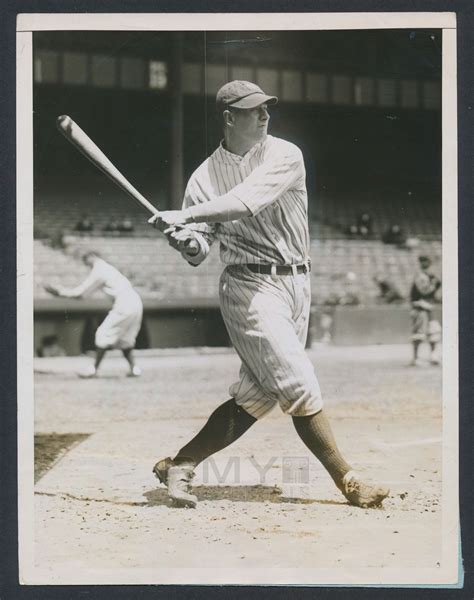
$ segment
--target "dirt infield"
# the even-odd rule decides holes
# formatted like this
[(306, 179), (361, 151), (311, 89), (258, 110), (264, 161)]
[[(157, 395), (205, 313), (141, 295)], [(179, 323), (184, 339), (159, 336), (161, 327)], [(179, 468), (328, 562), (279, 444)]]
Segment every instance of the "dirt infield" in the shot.
[[(183, 350), (142, 353), (140, 360), (144, 375), (138, 379), (125, 378), (125, 365), (119, 357), (106, 358), (100, 378), (80, 381), (75, 372), (90, 359), (83, 358), (38, 359), (35, 363), (35, 426), (37, 434), (82, 434), (52, 465), (35, 485), (35, 565), (53, 581), (61, 581), (60, 571), (73, 573), (72, 578), (87, 584), (86, 572), (100, 573), (105, 580), (112, 569), (154, 570), (157, 582), (164, 581), (162, 569), (186, 568), (221, 573), (234, 569), (247, 574), (253, 568), (268, 569), (270, 583), (284, 582), (288, 570), (365, 569), (438, 568), (441, 562), (441, 369), (436, 367), (408, 368), (409, 346), (339, 348), (322, 346), (309, 351), (319, 376), (326, 406), (341, 448), (353, 465), (369, 477), (386, 482), (393, 491), (382, 509), (361, 510), (348, 505), (318, 462), (310, 456), (292, 428), (292, 422), (277, 409), (233, 445), (198, 468), (194, 489), (200, 501), (196, 511), (170, 507), (165, 490), (150, 473), (156, 459), (175, 453), (201, 426), (212, 409), (228, 398), (227, 389), (238, 373), (238, 361), (233, 353)], [(37, 452), (37, 460), (44, 460), (44, 449)]]

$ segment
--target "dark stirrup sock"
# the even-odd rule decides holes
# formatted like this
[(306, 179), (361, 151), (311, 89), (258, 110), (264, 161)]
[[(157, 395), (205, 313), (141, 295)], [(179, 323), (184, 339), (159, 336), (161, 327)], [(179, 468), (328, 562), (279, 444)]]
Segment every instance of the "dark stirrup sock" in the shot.
[(306, 446), (314, 454), (327, 470), (338, 487), (341, 485), (344, 475), (353, 469), (343, 458), (338, 448), (329, 422), (322, 410), (314, 415), (299, 417), (293, 417), (293, 423), (298, 434)]
[(208, 457), (228, 446), (244, 434), (257, 420), (242, 408), (236, 404), (234, 399), (230, 399), (218, 407), (210, 416), (207, 422), (195, 437), (179, 451), (174, 460), (175, 463), (182, 464), (190, 464), (197, 465)]

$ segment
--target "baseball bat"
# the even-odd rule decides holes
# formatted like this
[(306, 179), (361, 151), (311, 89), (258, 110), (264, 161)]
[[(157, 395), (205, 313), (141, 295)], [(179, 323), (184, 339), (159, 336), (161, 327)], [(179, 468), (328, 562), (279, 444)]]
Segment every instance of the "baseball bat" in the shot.
[(153, 215), (159, 214), (159, 212), (122, 174), (112, 163), (99, 148), (79, 126), (67, 115), (62, 115), (57, 118), (56, 123), (59, 130), (66, 138), (70, 142), (89, 160), (104, 173), (119, 187)]

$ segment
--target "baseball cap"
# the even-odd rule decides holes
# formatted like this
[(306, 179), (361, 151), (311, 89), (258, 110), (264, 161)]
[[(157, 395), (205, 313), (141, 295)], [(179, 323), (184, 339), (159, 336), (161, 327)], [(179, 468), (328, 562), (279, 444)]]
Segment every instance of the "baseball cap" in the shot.
[(253, 83), (247, 81), (235, 80), (226, 84), (219, 89), (216, 96), (216, 105), (218, 109), (223, 109), (227, 107), (232, 107), (244, 109), (250, 109), (264, 103), (271, 104), (275, 104), (279, 99), (275, 96), (266, 95), (260, 87)]

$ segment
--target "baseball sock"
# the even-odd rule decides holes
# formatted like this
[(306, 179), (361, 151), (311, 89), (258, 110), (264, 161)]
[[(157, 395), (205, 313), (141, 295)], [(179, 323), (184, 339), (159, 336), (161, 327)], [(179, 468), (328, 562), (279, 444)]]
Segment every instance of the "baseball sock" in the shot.
[(197, 465), (211, 455), (226, 447), (243, 435), (257, 420), (242, 408), (236, 404), (234, 399), (230, 399), (221, 405), (212, 413), (207, 422), (198, 434), (187, 444), (179, 451), (174, 460), (175, 463), (182, 464), (190, 464)]
[(98, 369), (108, 349), (104, 348), (96, 348), (96, 354), (95, 363), (94, 365), (96, 370)]
[(293, 417), (293, 423), (298, 434), (304, 443), (309, 449), (323, 465), (329, 473), (337, 486), (340, 486), (344, 475), (353, 468), (345, 461), (338, 448), (329, 422), (322, 410), (314, 415), (299, 417)]
[(123, 356), (124, 356), (128, 363), (131, 369), (133, 369), (134, 365), (133, 351), (132, 348), (125, 348), (127, 349), (122, 349)]
[(421, 342), (417, 340), (413, 342), (413, 359), (416, 360), (417, 360), (418, 356), (419, 347), (421, 343)]

